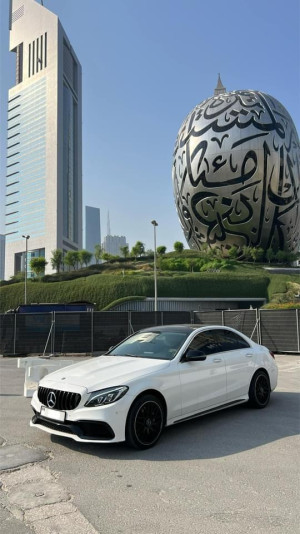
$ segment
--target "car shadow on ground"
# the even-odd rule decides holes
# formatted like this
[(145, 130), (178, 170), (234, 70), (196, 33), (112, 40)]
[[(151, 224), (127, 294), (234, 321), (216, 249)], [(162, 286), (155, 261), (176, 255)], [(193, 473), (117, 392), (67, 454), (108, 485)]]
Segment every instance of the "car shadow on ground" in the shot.
[(76, 442), (71, 439), (54, 435), (50, 436), (53, 442), (73, 451), (96, 456), (104, 459), (160, 461), (178, 461), (182, 460), (219, 458), (250, 450), (281, 439), (298, 434), (299, 430), (299, 413), (300, 393), (283, 392), (277, 391), (272, 394), (269, 406), (265, 409), (261, 410), (252, 409), (246, 404), (218, 412), (186, 422), (166, 428), (159, 441), (153, 448), (143, 451), (128, 448), (124, 443), (116, 444), (93, 444)]

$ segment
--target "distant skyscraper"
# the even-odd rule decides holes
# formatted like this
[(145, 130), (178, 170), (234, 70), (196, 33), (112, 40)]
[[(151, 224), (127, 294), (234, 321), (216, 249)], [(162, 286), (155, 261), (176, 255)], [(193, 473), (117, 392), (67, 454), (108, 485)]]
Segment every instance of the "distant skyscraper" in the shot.
[(103, 247), (104, 251), (110, 254), (115, 255), (122, 255), (120, 248), (124, 246), (128, 246), (125, 236), (116, 236), (108, 235), (104, 238)]
[(93, 253), (96, 244), (101, 245), (101, 239), (100, 216), (100, 209), (94, 207), (86, 206), (85, 209), (85, 249)]
[(3, 280), (4, 278), (5, 266), (5, 235), (0, 234), (0, 280)]
[(50, 260), (52, 250), (59, 248), (65, 251), (82, 249), (82, 168), (81, 154), (82, 150), (81, 135), (81, 67), (57, 16), (34, 0), (11, 0), (10, 27), (10, 50), (16, 54), (16, 85), (9, 90), (8, 107), (6, 221), (6, 249), (5, 278), (9, 277), (23, 268), (25, 251), (25, 236), (30, 236), (28, 243), (28, 263), (33, 256), (44, 256), (48, 262), (45, 272), (52, 272)]
[(124, 236), (115, 236), (111, 235), (111, 231), (110, 220), (109, 212), (108, 210), (107, 219), (107, 234), (104, 239), (102, 246), (103, 250), (108, 253), (112, 255), (122, 255), (120, 248), (124, 246), (129, 246), (126, 242), (126, 237)]

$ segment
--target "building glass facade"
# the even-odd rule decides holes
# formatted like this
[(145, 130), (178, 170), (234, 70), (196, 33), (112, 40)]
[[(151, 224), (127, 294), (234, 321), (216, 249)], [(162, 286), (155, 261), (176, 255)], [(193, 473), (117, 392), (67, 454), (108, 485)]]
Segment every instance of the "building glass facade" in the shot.
[(100, 210), (101, 209), (89, 206), (85, 206), (85, 248), (93, 254), (95, 250), (95, 246), (101, 244), (101, 239), (100, 216)]
[(103, 245), (103, 250), (108, 253), (112, 255), (122, 255), (121, 251), (121, 247), (128, 246), (128, 244), (126, 241), (126, 237), (124, 236), (118, 236), (107, 235), (104, 239)]
[(0, 235), (0, 280), (3, 280), (4, 278), (5, 266), (5, 235), (1, 234)]
[(77, 112), (77, 105), (71, 90), (65, 82), (63, 90), (64, 90), (63, 105), (63, 140), (64, 138), (63, 161), (63, 231), (64, 237), (76, 242), (78, 234), (74, 210), (74, 206), (77, 202), (76, 197), (76, 183), (77, 179), (76, 174), (76, 152), (75, 148), (77, 144), (76, 134)]
[(6, 218), (6, 235), (7, 243), (19, 240), (22, 234), (28, 234), (32, 236), (42, 236), (45, 232), (45, 215), (46, 141), (46, 76), (19, 93), (10, 100), (8, 108), (7, 151)]
[[(30, 250), (27, 253), (27, 278), (33, 278), (36, 276), (33, 271), (32, 271), (30, 266), (30, 262), (32, 258), (43, 257), (45, 257), (45, 250), (43, 247), (42, 249)], [(26, 252), (21, 252), (16, 254), (15, 255), (15, 273), (22, 272), (25, 270), (25, 260)]]
[(14, 53), (16, 61), (16, 84), (9, 89), (8, 121), (6, 215), (6, 228), (5, 275), (6, 279), (15, 274), (25, 264), (20, 259), (24, 253), (25, 243), (24, 236), (30, 236), (29, 246), (32, 251), (44, 250), (47, 275), (55, 271), (51, 264), (52, 251), (56, 249), (77, 250), (82, 248), (82, 132), (81, 119), (82, 107), (81, 84), (81, 66), (58, 17), (37, 0), (10, 0), (10, 25), (9, 50)]

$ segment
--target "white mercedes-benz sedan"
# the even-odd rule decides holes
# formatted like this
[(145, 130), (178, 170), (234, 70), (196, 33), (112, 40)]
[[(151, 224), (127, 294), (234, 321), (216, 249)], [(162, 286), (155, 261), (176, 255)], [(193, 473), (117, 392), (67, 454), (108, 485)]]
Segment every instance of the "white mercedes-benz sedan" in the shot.
[(244, 335), (231, 328), (220, 326), (174, 325), (153, 327), (139, 331), (109, 350), (107, 354), (78, 363), (53, 372), (42, 379), (32, 399), (33, 416), (30, 425), (50, 433), (67, 437), (82, 442), (107, 443), (125, 441), (134, 448), (143, 449), (151, 447), (158, 441), (164, 427), (242, 403), (248, 402), (255, 408), (265, 408), (269, 402), (271, 392), (276, 387), (278, 372), (273, 353), (265, 347), (257, 344)]

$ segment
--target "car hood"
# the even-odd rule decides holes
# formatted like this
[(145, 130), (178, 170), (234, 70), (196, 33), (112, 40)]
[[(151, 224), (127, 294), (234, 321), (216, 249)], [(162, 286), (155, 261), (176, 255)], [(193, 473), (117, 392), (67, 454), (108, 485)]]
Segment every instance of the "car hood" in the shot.
[(108, 387), (120, 385), (126, 385), (133, 380), (166, 368), (170, 365), (170, 361), (118, 356), (100, 356), (89, 360), (68, 366), (53, 372), (47, 375), (40, 381), (39, 385), (43, 387), (49, 387), (66, 390), (73, 386), (85, 388), (89, 392)]

